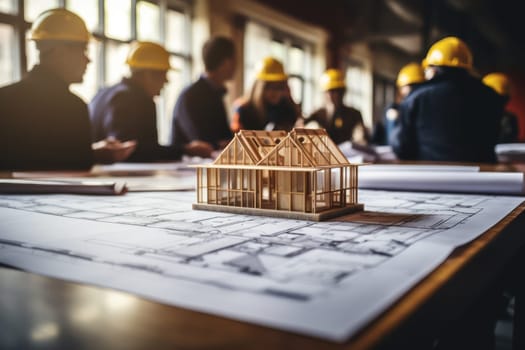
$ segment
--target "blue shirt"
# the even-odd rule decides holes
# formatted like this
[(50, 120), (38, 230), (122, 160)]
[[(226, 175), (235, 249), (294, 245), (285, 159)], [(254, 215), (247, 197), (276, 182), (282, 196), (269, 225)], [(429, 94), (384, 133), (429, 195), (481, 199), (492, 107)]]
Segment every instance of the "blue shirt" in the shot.
[(224, 140), (228, 141), (232, 138), (232, 134), (228, 125), (228, 118), (223, 99), (226, 90), (222, 87), (218, 87), (212, 84), (208, 79), (202, 77), (182, 91), (177, 101), (173, 112), (172, 129), (172, 143), (179, 151), (183, 150), (184, 146), (192, 141), (199, 140), (212, 144), (215, 149), (219, 149), (219, 143)]
[(157, 120), (155, 103), (142, 87), (125, 78), (119, 84), (100, 90), (89, 105), (89, 109), (93, 132), (93, 142), (113, 137), (121, 141), (137, 140), (137, 148), (126, 161), (133, 161), (144, 162), (162, 160), (171, 160), (180, 158), (180, 154), (172, 147), (166, 147), (158, 144)]

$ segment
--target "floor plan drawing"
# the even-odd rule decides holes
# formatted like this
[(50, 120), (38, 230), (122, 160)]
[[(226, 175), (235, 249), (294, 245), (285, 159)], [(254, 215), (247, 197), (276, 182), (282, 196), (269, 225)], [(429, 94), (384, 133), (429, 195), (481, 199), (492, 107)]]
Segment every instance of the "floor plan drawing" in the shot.
[(472, 240), (502, 218), (522, 202), (522, 198), (473, 195), (455, 195), (361, 190), (359, 195), (365, 206), (365, 211), (322, 222), (263, 217), (190, 209), (195, 192), (167, 192), (129, 193), (123, 197), (110, 197), (67, 195), (0, 195), (0, 262), (42, 274), (119, 289), (166, 303), (338, 341), (346, 339), (445, 259), (454, 247)]

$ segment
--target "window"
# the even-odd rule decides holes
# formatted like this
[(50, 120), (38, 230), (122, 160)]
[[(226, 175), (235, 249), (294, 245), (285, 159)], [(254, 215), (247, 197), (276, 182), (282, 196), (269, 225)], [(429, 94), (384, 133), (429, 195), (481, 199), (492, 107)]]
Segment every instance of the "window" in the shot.
[(99, 25), (99, 0), (67, 0), (67, 8), (72, 11), (76, 13), (83, 18), (86, 23), (87, 28), (92, 32), (98, 31)]
[(161, 31), (160, 20), (161, 16), (160, 11), (160, 7), (157, 5), (149, 2), (143, 1), (139, 1), (137, 4), (137, 37), (139, 40), (148, 41), (161, 42)]
[(372, 89), (371, 74), (367, 68), (361, 63), (357, 61), (348, 60), (345, 77), (347, 90), (344, 103), (357, 109), (361, 112), (365, 126), (371, 127), (372, 123)]
[(104, 34), (108, 37), (115, 39), (126, 41), (131, 39), (132, 35), (131, 28), (132, 23), (131, 14), (131, 0), (105, 0), (104, 13)]
[(16, 5), (14, 0), (0, 0), (0, 13), (16, 14)]
[[(63, 6), (81, 16), (94, 36), (86, 48), (91, 62), (88, 66), (82, 83), (72, 85), (70, 89), (88, 103), (101, 87), (117, 83), (128, 71), (125, 61), (131, 41), (136, 39), (156, 42), (164, 45), (171, 55), (172, 66), (176, 67), (178, 71), (171, 71), (167, 74), (169, 79), (158, 102), (158, 118), (159, 142), (166, 144), (170, 141), (171, 121), (171, 112), (182, 87), (189, 84), (191, 76), (190, 9), (189, 2), (184, 0), (4, 0), (0, 0), (0, 85), (6, 85), (17, 80), (38, 62), (37, 51), (33, 41), (28, 41), (19, 49), (19, 34), (28, 37), (28, 27), (42, 11)], [(23, 2), (24, 14), (16, 14), (21, 2)]]
[(272, 40), (271, 44), (270, 45), (271, 51), (271, 55), (278, 59), (282, 62), (284, 63), (286, 60), (286, 47), (284, 43), (277, 40)]
[(344, 102), (360, 110), (361, 110), (364, 104), (364, 95), (363, 86), (365, 77), (363, 69), (360, 64), (355, 63), (351, 63), (346, 70), (346, 74), (345, 78), (347, 86), (347, 92), (345, 98), (347, 100)]
[(188, 55), (189, 53), (189, 40), (181, 40), (179, 33), (188, 33), (189, 22), (188, 21), (188, 16), (181, 12), (170, 10), (168, 10), (166, 14), (166, 48), (170, 51), (177, 52)]
[(0, 23), (0, 86), (6, 85), (16, 80), (16, 71), (13, 67), (16, 61), (15, 52), (16, 45), (15, 44), (16, 40), (14, 32), (14, 28), (12, 26)]
[(105, 46), (104, 69), (105, 67), (104, 81), (104, 85), (107, 86), (115, 84), (119, 82), (124, 74), (127, 73), (127, 69), (125, 63), (129, 48), (130, 45), (128, 43), (124, 43), (112, 41), (108, 41)]
[(25, 4), (25, 12), (24, 16), (26, 21), (33, 22), (41, 12), (50, 9), (55, 8), (60, 6), (59, 0), (26, 0), (24, 6)]
[(187, 62), (183, 58), (173, 55), (170, 60), (171, 66), (177, 69), (168, 71), (168, 82), (165, 86), (159, 100), (160, 100), (157, 104), (157, 117), (158, 130), (163, 132), (159, 133), (159, 141), (164, 144), (168, 144), (170, 140), (171, 125), (172, 119), (172, 113), (177, 98), (181, 91), (188, 82), (189, 80), (189, 66), (187, 71), (184, 68)]
[(101, 44), (93, 39), (88, 45), (87, 54), (91, 61), (88, 65), (85, 73), (83, 78), (83, 82), (79, 84), (75, 84), (71, 85), (71, 91), (79, 96), (83, 97), (86, 102), (89, 102), (89, 97), (94, 96), (98, 90), (97, 73), (100, 68), (99, 53), (101, 49)]
[(304, 84), (305, 86), (304, 76), (306, 64), (305, 59), (306, 54), (305, 50), (301, 47), (294, 46), (289, 49), (289, 58), (287, 68), (290, 75), (289, 82), (290, 89), (293, 97), (295, 101), (301, 102), (305, 102), (304, 95)]
[(315, 90), (315, 79), (313, 78), (312, 57), (313, 45), (290, 35), (284, 34), (273, 29), (251, 21), (249, 21), (246, 26), (244, 45), (244, 91), (250, 90), (255, 74), (255, 66), (264, 57), (270, 55), (278, 59), (283, 63), (286, 72), (289, 76), (289, 84), (292, 96), (295, 101), (301, 105), (303, 113), (307, 114), (311, 112), (314, 108), (312, 96)]
[(386, 107), (391, 103), (395, 102), (395, 83), (390, 79), (375, 75), (374, 78), (374, 124), (377, 122), (383, 122), (383, 118)]
[(0, 0), (0, 86), (7, 85), (17, 80), (20, 76), (18, 46), (18, 40), (16, 34), (16, 23), (20, 22), (17, 15), (17, 7), (14, 0)]

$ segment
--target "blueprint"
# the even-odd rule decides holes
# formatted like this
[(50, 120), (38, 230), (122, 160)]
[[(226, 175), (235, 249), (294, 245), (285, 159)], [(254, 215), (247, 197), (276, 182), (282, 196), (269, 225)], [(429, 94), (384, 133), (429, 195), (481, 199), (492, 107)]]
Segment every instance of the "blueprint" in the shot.
[(335, 341), (344, 341), (381, 313), (442, 262), (455, 248), (477, 237), (503, 218), (522, 202), (523, 198), (514, 197), (395, 192), (360, 190), (358, 201), (365, 204), (365, 211), (323, 222), (315, 222), (192, 210), (191, 205), (195, 200), (195, 192), (157, 192), (129, 193), (124, 196), (36, 195), (0, 195), (0, 262), (40, 274), (127, 291), (155, 301)]

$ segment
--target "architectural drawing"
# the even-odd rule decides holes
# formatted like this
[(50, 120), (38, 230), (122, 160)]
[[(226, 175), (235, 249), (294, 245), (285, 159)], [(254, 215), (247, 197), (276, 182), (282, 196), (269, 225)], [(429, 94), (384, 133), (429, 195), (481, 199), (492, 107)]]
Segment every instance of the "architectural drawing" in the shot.
[(282, 131), (264, 131), (240, 130), (228, 145), (212, 164), (196, 165), (197, 171), (197, 203), (193, 205), (194, 209), (212, 210), (297, 219), (305, 219), (318, 221), (364, 209), (363, 205), (357, 203), (357, 165), (350, 163), (330, 138), (324, 129), (294, 129), (289, 133)]
[(367, 210), (321, 222), (192, 210), (193, 192), (128, 193), (125, 197), (108, 197), (65, 195), (4, 195), (0, 197), (0, 262), (47, 275), (124, 290), (170, 304), (334, 340), (345, 340), (442, 262), (455, 246), (465, 243), (482, 233), (521, 202), (520, 198), (371, 191), (360, 191), (360, 196), (367, 204)]

